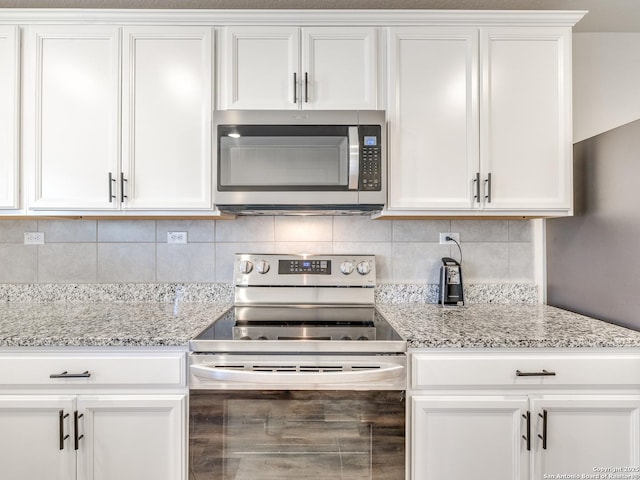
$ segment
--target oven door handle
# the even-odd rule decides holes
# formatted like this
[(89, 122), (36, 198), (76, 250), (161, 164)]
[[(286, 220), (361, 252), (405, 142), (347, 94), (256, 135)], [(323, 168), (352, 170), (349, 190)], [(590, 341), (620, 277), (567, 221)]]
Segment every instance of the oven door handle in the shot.
[[(377, 368), (364, 368), (360, 370), (336, 371), (273, 371), (270, 366), (265, 366), (265, 370), (245, 370), (236, 368), (210, 367), (203, 365), (190, 365), (191, 373), (197, 377), (216, 381), (263, 384), (283, 383), (299, 385), (316, 384), (357, 383), (366, 382), (374, 382), (396, 378), (404, 374), (405, 367), (401, 365), (388, 365)], [(305, 370), (313, 370), (314, 366), (305, 366)]]

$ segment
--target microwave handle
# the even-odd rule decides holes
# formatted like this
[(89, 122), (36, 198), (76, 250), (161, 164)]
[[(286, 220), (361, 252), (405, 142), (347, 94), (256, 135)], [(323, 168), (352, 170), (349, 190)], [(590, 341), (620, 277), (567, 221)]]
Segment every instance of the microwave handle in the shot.
[(360, 150), (358, 130), (358, 126), (348, 126), (348, 133), (349, 157), (349, 171), (348, 190), (357, 190), (359, 183)]

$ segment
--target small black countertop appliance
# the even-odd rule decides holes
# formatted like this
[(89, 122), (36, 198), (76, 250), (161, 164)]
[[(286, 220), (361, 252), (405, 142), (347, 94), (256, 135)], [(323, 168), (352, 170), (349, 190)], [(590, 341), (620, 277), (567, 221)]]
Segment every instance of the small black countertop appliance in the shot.
[(461, 264), (453, 258), (445, 257), (442, 260), (443, 264), (440, 268), (440, 290), (439, 297), (441, 305), (456, 306), (460, 306), (464, 305), (464, 298), (462, 274)]

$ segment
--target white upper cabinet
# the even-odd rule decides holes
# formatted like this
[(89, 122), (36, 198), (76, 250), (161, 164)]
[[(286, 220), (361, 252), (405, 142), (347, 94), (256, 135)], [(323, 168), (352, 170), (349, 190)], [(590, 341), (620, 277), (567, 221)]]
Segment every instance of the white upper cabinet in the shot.
[(502, 211), (534, 209), (567, 212), (571, 207), (572, 166), (571, 89), (571, 32), (568, 28), (522, 27), (481, 28), (482, 61), (481, 130), (481, 171), (483, 175), (485, 209)]
[(131, 210), (149, 212), (212, 211), (211, 137), (213, 56), (211, 28), (166, 26), (154, 27), (120, 27), (36, 26), (28, 28), (26, 34), (25, 159), (31, 170), (29, 208), (40, 212), (103, 211)]
[(19, 122), (19, 71), (19, 31), (17, 27), (11, 26), (0, 26), (0, 75), (0, 211), (7, 209), (19, 209), (19, 132), (18, 128)]
[(454, 29), (441, 27), (398, 27), (389, 30), (389, 93), (388, 117), (390, 129), (389, 170), (389, 209), (468, 209), (472, 207), (472, 180), (478, 170), (479, 146), (477, 70), (478, 66), (478, 29), (468, 28)]
[(571, 29), (567, 27), (523, 27), (457, 28), (425, 26), (393, 28), (389, 30), (389, 78), (388, 87), (390, 132), (388, 209), (391, 214), (466, 215), (568, 215), (572, 209), (571, 92)]
[(378, 92), (377, 83), (377, 37), (375, 28), (363, 27), (345, 28), (341, 27), (302, 28), (301, 91), (301, 104), (303, 109), (339, 110), (344, 109), (376, 109)]
[(93, 26), (34, 26), (26, 29), (25, 62), (26, 79), (25, 98), (25, 127), (24, 160), (32, 170), (30, 178), (30, 209), (114, 209), (118, 204), (109, 197), (109, 173), (116, 177), (119, 163), (120, 63), (119, 29), (115, 27)]
[(378, 105), (377, 29), (373, 27), (282, 27), (262, 26), (240, 27), (224, 27), (221, 66), (220, 109), (376, 109)]
[(222, 34), (223, 40), (221, 51), (221, 80), (220, 105), (221, 109), (298, 109), (300, 104), (298, 81), (299, 47), (298, 27), (225, 27)]
[(211, 189), (212, 42), (212, 29), (203, 27), (132, 27), (123, 29), (123, 130), (122, 169), (124, 181), (121, 192), (122, 209), (184, 210), (212, 208)]

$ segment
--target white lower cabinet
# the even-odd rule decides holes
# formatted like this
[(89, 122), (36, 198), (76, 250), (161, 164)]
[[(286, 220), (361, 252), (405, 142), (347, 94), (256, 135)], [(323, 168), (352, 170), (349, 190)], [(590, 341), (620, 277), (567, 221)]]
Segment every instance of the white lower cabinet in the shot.
[(68, 416), (73, 411), (75, 397), (66, 395), (0, 395), (0, 466), (2, 473), (2, 478), (19, 480), (26, 479), (68, 480), (75, 478), (76, 467), (75, 454), (70, 439), (64, 437), (70, 433), (71, 422)]
[(409, 471), (411, 480), (462, 479), (489, 480), (581, 478), (640, 478), (640, 352), (594, 351), (595, 352), (547, 351), (465, 353), (449, 352), (411, 353), (412, 377), (410, 382)]
[(182, 453), (185, 442), (184, 425), (183, 419), (186, 407), (186, 395), (141, 395), (137, 396), (117, 395), (100, 395), (78, 397), (77, 410), (82, 417), (78, 421), (79, 436), (84, 435), (79, 441), (77, 463), (78, 479), (85, 480), (173, 480), (183, 478), (184, 467)]
[[(0, 355), (0, 367), (18, 368), (21, 356), (26, 360), (24, 369), (33, 380), (29, 386), (10, 375), (0, 375), (0, 477), (15, 480), (183, 480), (186, 476), (186, 425), (187, 397), (184, 368), (184, 354), (155, 354), (158, 364), (153, 367), (154, 353), (149, 353), (150, 358), (140, 355), (96, 355), (80, 354), (41, 355), (41, 362), (35, 362), (39, 355)], [(111, 373), (120, 371), (127, 362), (133, 375), (122, 375), (120, 383), (114, 385)], [(148, 381), (136, 379), (136, 374), (150, 368)], [(70, 370), (61, 372), (57, 367), (60, 362), (68, 364)], [(163, 367), (169, 367), (160, 374), (153, 372)], [(86, 363), (88, 370), (78, 366)]]
[(123, 480), (132, 479), (175, 480), (183, 477), (182, 447), (184, 443), (183, 423), (186, 401), (186, 395), (90, 395), (86, 396), (52, 395), (0, 395), (0, 454), (3, 476), (15, 480), (49, 479), (60, 480)]
[[(579, 474), (578, 478), (589, 478), (588, 475), (600, 475), (600, 478), (640, 478), (640, 396), (610, 395), (561, 395), (531, 399), (531, 410), (535, 415), (536, 431), (543, 437), (537, 439), (534, 473), (534, 479), (559, 478), (561, 474)], [(546, 432), (544, 426), (544, 416), (546, 416)], [(619, 471), (606, 470), (619, 467)], [(622, 475), (617, 477), (609, 475)]]
[(522, 448), (522, 415), (526, 413), (528, 402), (527, 397), (502, 398), (494, 396), (414, 396), (411, 401), (412, 429), (411, 444), (413, 461), (411, 478), (425, 480), (448, 479), (501, 480), (527, 479), (529, 462), (526, 448)]

